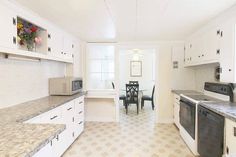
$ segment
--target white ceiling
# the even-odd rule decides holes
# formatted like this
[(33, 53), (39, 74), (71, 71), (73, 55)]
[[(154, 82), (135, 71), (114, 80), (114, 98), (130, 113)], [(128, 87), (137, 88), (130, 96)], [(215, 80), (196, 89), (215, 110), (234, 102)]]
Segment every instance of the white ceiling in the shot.
[(54, 23), (74, 34), (88, 41), (132, 41), (136, 40), (143, 41), (172, 40), (179, 40), (183, 39), (198, 28), (223, 11), (236, 4), (236, 0), (136, 0), (124, 0), (36, 0), (15, 0), (18, 2), (36, 12), (43, 17), (48, 19)]

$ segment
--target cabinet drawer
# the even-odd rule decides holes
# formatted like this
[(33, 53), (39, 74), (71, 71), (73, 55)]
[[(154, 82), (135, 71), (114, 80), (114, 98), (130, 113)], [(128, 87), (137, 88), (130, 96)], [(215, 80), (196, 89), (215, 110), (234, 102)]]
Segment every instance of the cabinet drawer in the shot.
[(77, 114), (81, 113), (81, 110), (83, 113), (84, 109), (84, 97), (79, 97), (81, 98), (77, 98), (75, 101), (75, 113)]
[(74, 111), (75, 111), (74, 106), (74, 101), (71, 101), (67, 103), (62, 106), (63, 109), (62, 110), (63, 114), (73, 115)]
[(41, 123), (47, 123), (58, 124), (62, 124), (61, 119), (61, 108), (59, 107), (54, 109), (50, 111), (49, 111), (46, 113), (42, 114)]

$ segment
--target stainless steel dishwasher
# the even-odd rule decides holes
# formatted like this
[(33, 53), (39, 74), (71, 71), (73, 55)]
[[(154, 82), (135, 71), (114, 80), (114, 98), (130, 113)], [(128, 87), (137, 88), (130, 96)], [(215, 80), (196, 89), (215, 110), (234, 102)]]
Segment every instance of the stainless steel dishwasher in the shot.
[(223, 149), (224, 129), (224, 117), (203, 107), (199, 105), (198, 110), (198, 153), (199, 153), (201, 157), (222, 157), (223, 153)]

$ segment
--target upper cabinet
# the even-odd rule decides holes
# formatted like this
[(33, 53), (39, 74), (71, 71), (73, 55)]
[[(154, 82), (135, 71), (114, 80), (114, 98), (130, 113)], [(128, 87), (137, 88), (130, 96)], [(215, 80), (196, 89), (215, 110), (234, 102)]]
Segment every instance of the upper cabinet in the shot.
[(196, 35), (187, 41), (185, 45), (185, 66), (192, 66), (210, 63), (219, 62), (220, 52), (219, 41), (220, 43), (220, 34), (218, 34), (218, 30), (217, 28), (213, 28), (213, 29), (207, 31), (201, 34), (197, 35)]
[(0, 22), (1, 26), (0, 33), (0, 52), (6, 55), (7, 58), (12, 55), (15, 56), (40, 59), (51, 60), (69, 63), (73, 63), (74, 43), (74, 37), (67, 34), (67, 33), (34, 14), (33, 13), (22, 8), (16, 4), (12, 4), (11, 2), (0, 2), (0, 8), (1, 12), (0, 17)]
[(0, 3), (0, 8), (1, 12), (0, 17), (0, 23), (1, 27), (0, 32), (0, 46), (4, 48), (15, 49), (16, 49), (17, 39), (17, 17), (14, 11), (10, 9), (6, 6), (5, 6)]
[(231, 82), (235, 83), (236, 82), (235, 75), (235, 64), (236, 66), (235, 59), (235, 24), (232, 22), (227, 22), (229, 23), (224, 23), (221, 27), (221, 31), (222, 37), (220, 43), (220, 51), (221, 49), (220, 56), (220, 63), (221, 71), (220, 80), (223, 82)]
[(220, 24), (219, 25), (206, 30), (205, 31), (193, 36), (188, 40), (186, 41), (185, 48), (185, 67), (195, 66), (205, 64), (215, 63), (219, 63), (220, 65), (220, 81), (223, 82), (229, 82), (236, 83), (236, 75), (235, 71), (236, 63), (235, 56), (236, 56), (235, 52), (236, 38), (235, 40), (236, 35), (236, 31), (235, 33), (236, 27), (236, 21), (235, 19), (232, 19), (225, 21)]

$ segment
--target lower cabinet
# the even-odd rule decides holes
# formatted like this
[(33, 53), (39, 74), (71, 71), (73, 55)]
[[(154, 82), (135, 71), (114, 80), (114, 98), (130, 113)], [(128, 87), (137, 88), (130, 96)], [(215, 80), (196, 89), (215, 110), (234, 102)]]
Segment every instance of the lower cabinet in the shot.
[(84, 129), (84, 96), (75, 99), (58, 107), (40, 115), (29, 120), (24, 123), (28, 123), (51, 124), (64, 124), (66, 125), (66, 129), (61, 133), (55, 137), (52, 141), (36, 153), (33, 157), (59, 157), (63, 155), (64, 153), (68, 148), (78, 137), (83, 131)]
[(34, 155), (33, 157), (54, 157), (52, 153), (52, 150), (51, 143), (50, 143), (45, 146)]
[(226, 135), (225, 142), (225, 151), (226, 157), (231, 157), (236, 156), (236, 122), (234, 122), (228, 119), (226, 119), (225, 122), (225, 137)]
[(180, 96), (176, 94), (174, 94), (174, 122), (175, 124), (179, 129), (180, 125), (179, 111), (180, 109)]

